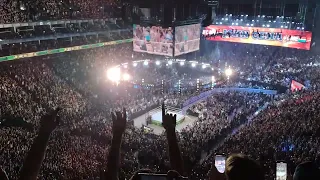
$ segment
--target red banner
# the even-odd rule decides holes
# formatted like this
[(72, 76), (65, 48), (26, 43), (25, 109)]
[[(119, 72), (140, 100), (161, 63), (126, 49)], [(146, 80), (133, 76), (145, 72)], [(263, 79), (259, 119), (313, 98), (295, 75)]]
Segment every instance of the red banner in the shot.
[(294, 80), (292, 80), (291, 86), (291, 90), (292, 92), (297, 91), (299, 91), (303, 89), (304, 88), (306, 87), (302, 84)]
[(210, 25), (203, 30), (202, 35), (204, 37), (208, 40), (217, 41), (237, 42), (242, 43), (260, 44), (263, 45), (279, 46), (299, 49), (310, 50), (311, 43), (312, 37), (312, 32), (308, 31), (293, 30), (285, 29), (268, 28), (254, 27), (232, 26)]

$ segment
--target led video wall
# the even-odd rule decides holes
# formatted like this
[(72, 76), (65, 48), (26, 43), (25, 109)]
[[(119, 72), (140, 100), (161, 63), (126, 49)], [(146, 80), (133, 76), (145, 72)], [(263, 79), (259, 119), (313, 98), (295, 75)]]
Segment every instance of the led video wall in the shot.
[(199, 50), (200, 46), (200, 31), (201, 25), (199, 24), (191, 24), (193, 25), (188, 25), (175, 27), (175, 56), (176, 56)]
[(171, 27), (167, 28), (165, 28), (158, 26), (143, 26), (134, 24), (133, 27), (133, 50), (137, 52), (143, 52), (152, 54), (163, 55), (172, 57), (173, 55), (173, 30)]
[(310, 50), (311, 43), (312, 37), (312, 32), (308, 31), (293, 30), (285, 29), (268, 28), (252, 27), (232, 26), (210, 25), (203, 30), (202, 35), (204, 37), (208, 40), (217, 41), (237, 42), (242, 43), (260, 44), (263, 45), (279, 46), (306, 50)]

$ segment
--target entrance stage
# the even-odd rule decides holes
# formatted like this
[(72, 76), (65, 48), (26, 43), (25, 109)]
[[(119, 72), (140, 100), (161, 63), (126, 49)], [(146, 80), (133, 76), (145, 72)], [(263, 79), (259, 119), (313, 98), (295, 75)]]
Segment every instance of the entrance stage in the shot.
[[(165, 129), (162, 126), (162, 111), (161, 106), (159, 107), (154, 109), (139, 117), (134, 119), (134, 126), (138, 128), (146, 127), (150, 132), (150, 130), (154, 133), (159, 135), (163, 133)], [(181, 110), (173, 107), (167, 107), (166, 109), (168, 114), (178, 115), (177, 116), (177, 125), (176, 130), (179, 132), (183, 129), (189, 126), (192, 126), (194, 122), (199, 118), (187, 115), (184, 115)]]

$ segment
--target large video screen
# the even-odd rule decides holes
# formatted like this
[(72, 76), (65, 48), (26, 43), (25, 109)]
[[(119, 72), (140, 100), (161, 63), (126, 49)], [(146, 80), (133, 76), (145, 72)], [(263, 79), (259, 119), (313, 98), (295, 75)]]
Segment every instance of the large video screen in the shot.
[(172, 57), (173, 55), (173, 30), (171, 27), (167, 28), (163, 28), (158, 26), (143, 26), (134, 24), (133, 27), (133, 47), (134, 51), (160, 55), (163, 55)]
[(175, 56), (176, 56), (199, 50), (200, 44), (200, 31), (201, 25), (199, 24), (195, 24), (191, 25), (179, 26), (175, 28)]
[(252, 27), (232, 26), (210, 25), (203, 30), (202, 35), (204, 37), (208, 40), (217, 41), (237, 42), (242, 43), (260, 44), (263, 45), (279, 46), (299, 49), (310, 50), (311, 43), (312, 37), (312, 32), (308, 31), (293, 30), (285, 29), (268, 28)]

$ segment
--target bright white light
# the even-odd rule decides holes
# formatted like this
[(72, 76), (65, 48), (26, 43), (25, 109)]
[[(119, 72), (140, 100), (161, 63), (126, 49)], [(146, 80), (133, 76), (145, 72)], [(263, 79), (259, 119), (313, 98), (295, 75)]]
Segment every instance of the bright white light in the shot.
[(107, 71), (107, 78), (112, 81), (115, 82), (119, 82), (121, 78), (121, 72), (119, 67), (114, 67), (116, 68), (112, 68)]
[(222, 24), (222, 22), (219, 23)]
[(123, 67), (126, 68), (127, 68), (127, 64), (124, 64)]
[(251, 24), (252, 27), (254, 24)]
[(249, 24), (246, 25), (249, 26)]
[(225, 70), (225, 73), (227, 77), (230, 77), (232, 74), (232, 69), (229, 68)]
[(212, 76), (212, 82), (215, 82), (215, 78), (216, 77)]
[(20, 4), (20, 10), (24, 11), (25, 9), (26, 11), (26, 8), (23, 3), (21, 6)]
[(202, 68), (205, 69), (206, 67), (206, 65), (202, 65)]
[(227, 21), (228, 21), (228, 18), (224, 19)]
[(302, 30), (304, 30), (304, 27), (302, 27)]
[(135, 63), (134, 61), (133, 66), (136, 67), (137, 65), (136, 61)]
[(131, 76), (128, 74), (126, 72), (123, 76), (123, 80), (126, 81), (127, 81), (131, 79)]
[(235, 24), (238, 25), (238, 23)]
[(196, 63), (192, 63), (192, 67), (195, 67), (196, 65)]
[(182, 66), (186, 63), (183, 61), (181, 61), (180, 64)]
[(160, 61), (156, 61), (156, 65), (160, 65)]
[(283, 28), (283, 26), (280, 27)]
[(172, 65), (173, 62), (171, 60), (167, 62), (169, 63), (167, 64)]
[(269, 23), (267, 26), (268, 27), (270, 27)]
[(150, 63), (148, 61), (144, 61), (144, 65), (146, 66)]
[(234, 23), (231, 24), (234, 25)]

